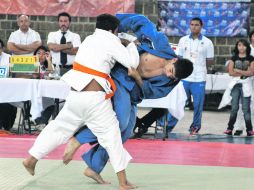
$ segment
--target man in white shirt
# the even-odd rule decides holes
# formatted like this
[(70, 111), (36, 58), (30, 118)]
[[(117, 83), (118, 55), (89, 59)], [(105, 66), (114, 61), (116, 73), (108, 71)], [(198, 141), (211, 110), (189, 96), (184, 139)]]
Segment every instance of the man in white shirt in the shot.
[[(5, 130), (9, 131), (12, 127), (15, 121), (17, 111), (17, 107), (10, 105), (12, 104), (6, 103), (0, 103), (0, 129), (2, 128)], [(10, 55), (3, 52), (4, 48), (4, 44), (2, 40), (0, 38), (0, 78), (3, 78), (8, 77), (9, 73), (9, 63)]]
[(47, 42), (48, 46), (51, 51), (52, 58), (52, 62), (55, 66), (58, 65), (62, 68), (64, 68), (60, 70), (68, 70), (72, 68), (72, 65), (74, 61), (75, 56), (81, 43), (80, 35), (76, 33), (71, 32), (69, 29), (71, 22), (71, 17), (68, 13), (64, 12), (63, 12), (58, 15), (58, 20), (59, 30), (54, 32), (50, 32), (48, 35), (48, 39)]
[[(115, 85), (109, 75), (112, 68), (117, 61), (125, 67), (129, 69), (138, 67), (139, 61), (139, 55), (136, 47), (133, 42), (125, 47), (122, 45), (120, 39), (116, 36), (120, 21), (114, 16), (108, 14), (104, 14), (97, 17), (96, 28), (94, 33), (86, 38), (81, 45), (75, 58), (75, 63), (73, 69), (66, 73), (62, 78), (66, 83), (70, 85), (72, 89), (66, 100), (65, 105), (56, 118), (45, 127), (36, 140), (33, 146), (29, 151), (30, 157), (24, 160), (23, 164), (30, 174), (34, 175), (35, 166), (38, 161), (58, 146), (67, 142), (80, 127), (87, 125), (92, 132), (97, 137), (99, 142), (108, 152), (112, 166), (117, 174), (119, 181), (119, 185), (121, 190), (137, 188), (128, 182), (126, 178), (125, 170), (131, 158), (129, 154), (124, 148), (122, 144), (121, 134), (118, 121), (115, 113), (112, 108), (112, 104), (110, 98), (114, 93), (115, 89)], [(91, 170), (90, 175), (92, 179), (97, 177)], [(113, 91), (109, 88), (112, 87)]]
[[(207, 68), (213, 64), (214, 52), (214, 47), (212, 41), (206, 37), (201, 34), (202, 26), (203, 28), (203, 23), (200, 18), (196, 17), (191, 20), (190, 25), (191, 34), (185, 36), (180, 39), (178, 46), (178, 56), (188, 59), (193, 62), (194, 69), (191, 75), (182, 81), (187, 95), (187, 97), (193, 96), (194, 113), (193, 120), (189, 130), (191, 135), (197, 134), (201, 127), (201, 123), (203, 107), (205, 95), (205, 88), (206, 80)], [(173, 127), (177, 124), (177, 120), (169, 115), (169, 120)]]
[(30, 20), (28, 16), (26, 15), (20, 15), (17, 22), (18, 23), (19, 29), (16, 31), (12, 32), (8, 40), (7, 47), (13, 55), (33, 55), (33, 52), (42, 44), (41, 39), (39, 33), (33, 30), (29, 27), (30, 25)]
[(4, 44), (2, 40), (0, 38), (0, 60), (1, 74), (0, 78), (8, 77), (9, 75), (9, 69), (10, 55), (4, 52), (3, 53), (4, 48)]

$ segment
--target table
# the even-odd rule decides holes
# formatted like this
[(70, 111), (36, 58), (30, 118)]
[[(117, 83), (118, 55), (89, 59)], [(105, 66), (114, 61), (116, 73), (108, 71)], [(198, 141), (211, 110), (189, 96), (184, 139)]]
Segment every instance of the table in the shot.
[(168, 109), (169, 112), (175, 117), (179, 120), (180, 120), (183, 118), (184, 114), (184, 109), (187, 98), (182, 82), (180, 81), (175, 87), (166, 97), (155, 99), (144, 99), (139, 105), (138, 103), (138, 107), (151, 108), (163, 108)]
[(1, 78), (0, 81), (0, 93), (1, 93), (0, 97), (0, 101), (1, 103), (8, 102), (17, 102), (29, 100), (35, 100), (37, 97), (38, 86), (39, 80), (33, 79), (29, 79), (11, 78)]
[[(153, 99), (143, 100), (139, 105), (138, 103), (138, 107), (157, 108), (164, 108), (168, 109), (171, 114), (179, 120), (183, 118), (184, 114), (184, 109), (187, 97), (183, 87), (182, 82), (179, 82), (179, 83), (172, 91), (168, 96), (161, 98), (157, 99)], [(231, 77), (227, 74), (229, 73), (218, 73), (216, 74), (207, 74), (206, 81), (206, 93), (211, 94), (209, 93), (214, 93), (219, 92), (223, 93), (231, 80)]]
[(42, 97), (48, 97), (52, 98), (65, 99), (70, 91), (70, 87), (63, 82), (64, 81), (52, 80), (31, 79), (15, 78), (4, 78), (0, 79), (0, 93), (1, 91), (0, 99), (0, 103), (4, 103), (9, 102), (7, 103), (18, 102), (31, 101), (31, 109), (30, 111), (33, 119), (34, 119), (40, 116), (42, 109), (43, 111), (42, 102)]
[(232, 77), (227, 73), (217, 73), (215, 74), (207, 74), (206, 81), (206, 93), (215, 93), (217, 92), (224, 93), (225, 90), (230, 82)]
[[(166, 136), (167, 118), (168, 112), (170, 112), (173, 116), (179, 120), (183, 119), (184, 113), (184, 109), (186, 102), (187, 98), (186, 95), (182, 82), (179, 82), (179, 83), (172, 91), (169, 95), (163, 98), (156, 99), (152, 100), (151, 99), (147, 100), (143, 100), (140, 104), (138, 104), (139, 107), (158, 108), (164, 108), (168, 110), (167, 113), (166, 111), (164, 117), (163, 132), (163, 138), (164, 140)], [(215, 74), (207, 74), (206, 81), (206, 94), (220, 93), (224, 93), (224, 92), (228, 85), (231, 80), (231, 77), (226, 73), (217, 73)], [(155, 136), (157, 132), (157, 126), (155, 126)]]
[[(179, 120), (183, 119), (184, 113), (184, 109), (187, 98), (183, 85), (184, 84), (180, 81), (166, 97), (155, 99), (144, 99), (139, 105), (138, 103), (138, 107), (153, 108), (165, 108), (164, 121), (162, 129), (162, 139), (165, 140), (167, 135), (167, 129), (166, 131), (168, 119), (167, 118), (168, 113), (170, 113), (176, 118)], [(155, 126), (155, 137), (157, 136), (158, 130), (158, 126)]]
[[(0, 103), (9, 102), (20, 102), (30, 100), (31, 102), (31, 113), (34, 117), (40, 114), (42, 110), (42, 105), (41, 98), (44, 97), (56, 98), (61, 99), (65, 99), (70, 91), (70, 87), (64, 82), (60, 80), (24, 79), (20, 78), (4, 78), (0, 80), (0, 93), (1, 91), (0, 99)], [(154, 107), (167, 108), (177, 116), (177, 118), (182, 118), (182, 112), (176, 109), (179, 105), (179, 103), (184, 104), (186, 97), (182, 84), (183, 83), (179, 83), (173, 90), (169, 95), (163, 98), (155, 99), (144, 100), (141, 104), (137, 105), (140, 107)]]
[[(59, 99), (65, 99), (70, 91), (70, 88), (67, 84), (60, 80), (52, 80), (34, 79), (12, 78), (0, 78), (0, 103), (13, 102), (18, 102), (31, 101), (31, 108), (30, 112), (33, 119), (39, 117), (43, 109), (42, 104), (42, 97), (47, 97)], [(186, 100), (186, 95), (181, 81), (172, 91), (169, 95), (163, 98), (155, 99), (150, 99), (144, 100), (137, 106), (140, 107), (159, 108), (163, 108), (167, 109), (171, 114), (180, 120), (184, 115), (184, 108)], [(207, 77), (206, 92), (211, 93), (221, 91), (223, 92), (226, 88), (230, 80), (230, 76), (227, 74), (221, 74), (208, 74)]]
[[(12, 78), (0, 78), (0, 102), (13, 102), (29, 100), (35, 100), (41, 97), (50, 97), (54, 98), (65, 99), (68, 94), (70, 89), (63, 81), (59, 80), (52, 80), (34, 79)], [(220, 91), (224, 91), (227, 87), (228, 83), (230, 82), (231, 78), (227, 73), (218, 73), (216, 74), (207, 74), (206, 91), (210, 92)]]

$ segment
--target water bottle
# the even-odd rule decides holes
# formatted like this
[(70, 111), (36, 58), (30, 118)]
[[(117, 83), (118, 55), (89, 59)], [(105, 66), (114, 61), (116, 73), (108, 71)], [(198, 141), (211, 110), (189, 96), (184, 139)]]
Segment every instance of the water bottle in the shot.
[(56, 65), (55, 70), (55, 74), (56, 76), (60, 76), (60, 66), (58, 65)]
[(46, 73), (46, 69), (44, 65), (40, 64), (40, 79), (43, 79), (44, 78)]

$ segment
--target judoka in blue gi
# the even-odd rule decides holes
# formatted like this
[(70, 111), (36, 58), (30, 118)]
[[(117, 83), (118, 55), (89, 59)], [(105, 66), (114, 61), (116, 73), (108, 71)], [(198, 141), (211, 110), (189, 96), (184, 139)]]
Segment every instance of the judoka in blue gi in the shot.
[[(174, 73), (172, 76), (164, 74), (154, 74), (155, 76), (147, 78), (143, 78), (143, 83), (141, 87), (128, 75), (128, 71), (119, 64), (115, 66), (111, 72), (111, 75), (116, 85), (117, 89), (113, 98), (113, 106), (116, 113), (121, 131), (123, 144), (132, 135), (133, 127), (135, 126), (137, 110), (136, 104), (142, 102), (142, 99), (152, 99), (164, 97), (176, 86), (180, 79), (185, 78), (191, 74), (193, 69), (192, 61), (184, 59), (178, 59), (168, 42), (168, 38), (162, 33), (157, 31), (153, 23), (144, 16), (136, 14), (119, 14), (117, 16), (121, 23), (119, 28), (119, 32), (123, 32), (132, 31), (136, 36), (140, 44), (138, 48), (140, 55), (140, 62), (148, 60), (146, 56), (152, 56), (152, 62), (170, 61), (174, 64)], [(88, 166), (84, 173), (87, 176), (102, 184), (107, 183), (100, 175), (101, 172), (105, 166), (109, 158), (107, 152), (100, 144), (97, 144), (88, 151), (82, 157)], [(97, 139), (90, 130), (86, 128), (71, 139), (65, 151), (64, 158), (64, 163), (67, 164), (72, 158), (75, 152), (81, 144), (90, 143), (96, 143)], [(145, 75), (141, 68), (139, 72)], [(149, 70), (153, 73), (153, 67)], [(150, 64), (147, 62), (146, 66)]]

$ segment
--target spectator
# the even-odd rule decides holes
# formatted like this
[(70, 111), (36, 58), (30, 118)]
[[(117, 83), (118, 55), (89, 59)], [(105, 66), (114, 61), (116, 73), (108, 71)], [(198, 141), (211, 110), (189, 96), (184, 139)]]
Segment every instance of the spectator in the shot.
[[(41, 130), (47, 125), (50, 118), (53, 113), (55, 108), (54, 104), (54, 100), (53, 98), (43, 97), (42, 98), (43, 111), (41, 112), (41, 116), (35, 119), (36, 127), (36, 129)], [(43, 76), (44, 72), (53, 70), (52, 63), (52, 58), (49, 51), (47, 47), (43, 46), (40, 46), (35, 50), (34, 55), (37, 55), (39, 58), (40, 65), (41, 71), (45, 71), (43, 72), (41, 72), (41, 78), (43, 78)]]
[(2, 40), (0, 38), (0, 65), (1, 67), (6, 69), (5, 76), (5, 77), (9, 76), (9, 65), (10, 55), (4, 52), (4, 44)]
[[(39, 33), (35, 31), (30, 28), (30, 20), (28, 16), (26, 15), (22, 15), (18, 17), (17, 23), (19, 27), (20, 28), (16, 31), (12, 32), (9, 38), (7, 43), (7, 47), (12, 54), (13, 55), (33, 55), (34, 51), (42, 44), (41, 39)], [(29, 75), (22, 73), (13, 73), (15, 74), (11, 76), (13, 77), (30, 78), (36, 78), (39, 76), (32, 74), (33, 75)], [(20, 103), (15, 103), (16, 106), (23, 106), (23, 102), (22, 105)], [(25, 119), (29, 117), (29, 115), (25, 115)], [(26, 110), (25, 113), (29, 113), (29, 110)], [(27, 109), (31, 109), (29, 107), (28, 105)]]
[(39, 33), (33, 30), (29, 27), (30, 25), (30, 21), (28, 16), (26, 15), (20, 15), (17, 22), (19, 27), (19, 30), (12, 32), (9, 38), (7, 45), (7, 47), (12, 54), (15, 55), (33, 55), (33, 53), (42, 43), (41, 44), (41, 39)]
[[(235, 124), (236, 128), (236, 131), (234, 133), (235, 136), (241, 136), (239, 135), (243, 134), (244, 124), (244, 115), (242, 111), (242, 106), (240, 102), (239, 106), (239, 110), (237, 115), (237, 119)], [(254, 30), (252, 31), (251, 31), (249, 35), (249, 39), (251, 50), (251, 56), (253, 56), (254, 58)], [(253, 82), (253, 77), (251, 77), (252, 79), (252, 85), (254, 85)], [(253, 114), (250, 116), (253, 117)], [(254, 86), (252, 86), (253, 88), (254, 90)], [(251, 108), (253, 107), (252, 105)], [(254, 111), (253, 108), (252, 110)]]
[[(16, 107), (11, 105), (12, 104), (4, 103), (0, 103), (0, 129), (4, 128), (2, 129), (9, 131), (12, 127), (15, 121), (17, 110), (17, 108)], [(5, 69), (5, 74), (4, 74), (0, 77), (7, 77), (9, 72), (9, 61), (10, 55), (3, 52), (4, 48), (4, 44), (2, 40), (0, 38), (0, 67), (3, 69)]]
[(54, 32), (49, 32), (48, 37), (47, 43), (50, 50), (51, 51), (52, 59), (53, 64), (58, 66), (59, 65), (61, 69), (61, 74), (62, 74), (71, 69), (76, 54), (78, 50), (79, 45), (81, 44), (81, 40), (79, 34), (71, 32), (69, 29), (71, 21), (71, 17), (68, 13), (64, 12), (63, 12), (58, 15), (58, 20), (59, 30)]
[[(50, 53), (48, 48), (44, 46), (40, 46), (35, 50), (34, 55), (37, 55), (39, 58), (40, 66), (40, 70), (43, 71), (53, 71), (52, 61), (52, 57)], [(43, 78), (43, 76), (40, 77)]]
[[(232, 134), (237, 117), (237, 113), (239, 109), (239, 103), (241, 99), (242, 105), (242, 111), (243, 111), (246, 128), (247, 136), (253, 136), (254, 134), (251, 119), (251, 112), (250, 107), (252, 91), (252, 82), (250, 76), (253, 76), (254, 70), (254, 57), (250, 55), (251, 50), (250, 45), (245, 39), (241, 39), (235, 44), (234, 54), (228, 63), (228, 71), (231, 77), (233, 76), (232, 80), (224, 94), (221, 104), (227, 99), (231, 101), (231, 109), (230, 116), (227, 129), (224, 133), (228, 135), (232, 135)], [(236, 135), (241, 135), (237, 133)]]

